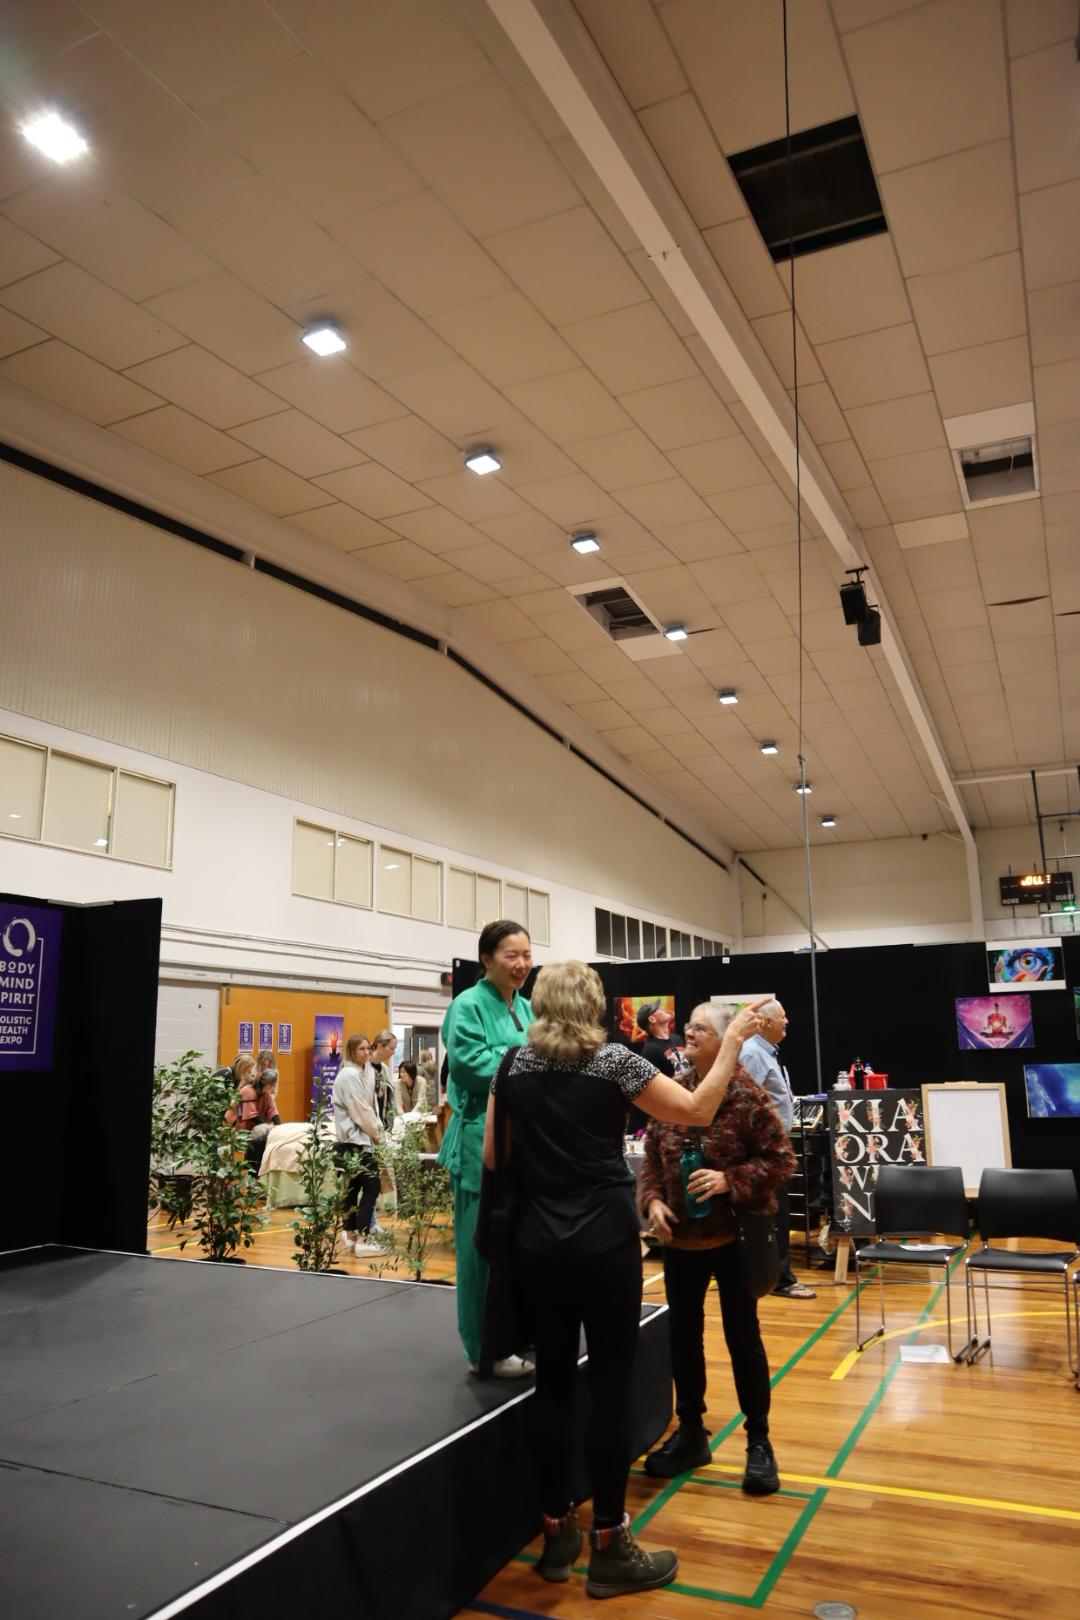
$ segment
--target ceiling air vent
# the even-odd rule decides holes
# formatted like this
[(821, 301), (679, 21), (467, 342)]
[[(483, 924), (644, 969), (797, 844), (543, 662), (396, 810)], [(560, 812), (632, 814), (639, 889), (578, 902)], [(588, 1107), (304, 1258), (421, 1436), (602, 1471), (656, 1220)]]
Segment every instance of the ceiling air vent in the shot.
[(615, 641), (622, 641), (648, 634), (657, 635), (657, 628), (640, 604), (622, 587), (609, 587), (580, 594), (579, 599), (588, 612)]
[(851, 116), (791, 136), (791, 192), (794, 216), (793, 233), (790, 228), (786, 139), (777, 140), (727, 158), (749, 209), (775, 263), (790, 258), (789, 239), (793, 234), (795, 258), (888, 230), (872, 167), (857, 116)]
[(1033, 493), (1037, 489), (1032, 440), (1029, 436), (1015, 438), (958, 450), (956, 454), (969, 505), (1015, 498)]

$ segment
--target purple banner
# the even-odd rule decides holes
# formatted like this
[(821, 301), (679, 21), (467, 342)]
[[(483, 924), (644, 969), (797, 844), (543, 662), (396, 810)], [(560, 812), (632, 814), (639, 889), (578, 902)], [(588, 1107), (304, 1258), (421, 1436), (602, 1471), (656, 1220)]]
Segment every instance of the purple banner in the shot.
[(273, 1022), (259, 1021), (259, 1046), (260, 1050), (272, 1050), (273, 1046)]
[(293, 1027), (291, 1023), (279, 1023), (277, 1047), (279, 1055), (290, 1055), (292, 1051), (292, 1039)]
[(62, 923), (61, 912), (10, 904), (0, 909), (0, 1068), (7, 1070), (46, 1070), (52, 1065)]
[(254, 1022), (240, 1021), (238, 1028), (238, 1052), (243, 1053), (254, 1053)]

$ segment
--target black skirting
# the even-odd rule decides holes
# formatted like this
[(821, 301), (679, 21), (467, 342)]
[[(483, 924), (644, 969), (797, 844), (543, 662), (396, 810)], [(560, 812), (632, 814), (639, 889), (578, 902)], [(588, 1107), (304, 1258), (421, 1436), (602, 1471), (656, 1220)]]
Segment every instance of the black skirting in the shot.
[[(6, 1550), (0, 1565), (0, 1610), (8, 1620), (163, 1620), (182, 1613), (196, 1620), (303, 1620), (318, 1607), (346, 1605), (369, 1620), (441, 1620), (463, 1606), (537, 1531), (537, 1503), (529, 1456), (530, 1385), (479, 1382), (466, 1374), (456, 1333), (453, 1289), (46, 1247), (8, 1260), (0, 1278), (0, 1514)], [(644, 1450), (670, 1421), (671, 1393), (664, 1306), (643, 1308), (634, 1419), (634, 1444)]]

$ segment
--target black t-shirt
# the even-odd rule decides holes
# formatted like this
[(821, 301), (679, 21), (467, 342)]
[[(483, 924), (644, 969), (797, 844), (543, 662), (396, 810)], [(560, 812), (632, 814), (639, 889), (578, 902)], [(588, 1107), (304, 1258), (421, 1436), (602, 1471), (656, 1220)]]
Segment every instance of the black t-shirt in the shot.
[(511, 1124), (510, 1171), (520, 1211), (514, 1241), (525, 1250), (568, 1257), (598, 1254), (625, 1242), (638, 1243), (639, 1229), (634, 1199), (634, 1178), (626, 1162), (623, 1143), (627, 1106), (646, 1088), (657, 1067), (622, 1045), (606, 1044), (580, 1064), (558, 1064), (538, 1055), (529, 1045), (518, 1049), (504, 1083)]
[(676, 1073), (673, 1045), (670, 1038), (662, 1040), (650, 1034), (638, 1049), (643, 1057), (657, 1070), (668, 1077), (674, 1078)]

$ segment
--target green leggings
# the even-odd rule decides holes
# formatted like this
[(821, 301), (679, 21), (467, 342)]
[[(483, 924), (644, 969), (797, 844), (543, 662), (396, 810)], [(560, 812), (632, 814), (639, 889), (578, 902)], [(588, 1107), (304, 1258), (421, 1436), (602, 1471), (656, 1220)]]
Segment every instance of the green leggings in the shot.
[(483, 1324), (488, 1271), (487, 1261), (476, 1250), (473, 1240), (480, 1197), (479, 1192), (465, 1189), (459, 1177), (452, 1178), (455, 1236), (457, 1309), (458, 1329), (467, 1360), (473, 1364), (479, 1363), (483, 1333)]

